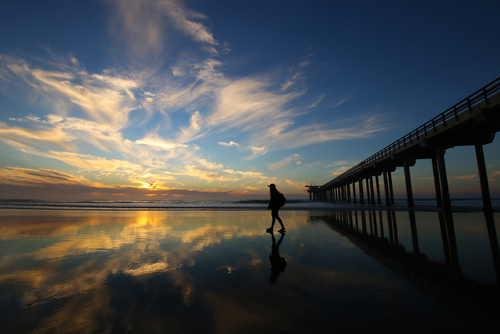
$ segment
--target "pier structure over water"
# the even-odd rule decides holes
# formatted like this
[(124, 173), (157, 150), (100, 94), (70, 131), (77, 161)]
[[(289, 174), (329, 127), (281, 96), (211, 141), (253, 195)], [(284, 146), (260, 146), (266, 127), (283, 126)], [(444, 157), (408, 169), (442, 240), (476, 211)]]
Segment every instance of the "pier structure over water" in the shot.
[(416, 160), (423, 159), (431, 160), (432, 165), (437, 205), (447, 210), (451, 209), (451, 203), (444, 156), (447, 149), (457, 146), (475, 146), (478, 170), (483, 202), (483, 210), (488, 211), (492, 210), (491, 201), (483, 149), (483, 145), (491, 143), (494, 139), (496, 132), (500, 130), (500, 77), (391, 144), (349, 169), (330, 181), (321, 186), (306, 185), (311, 200), (321, 200), (344, 201), (349, 203), (372, 204), (382, 204), (380, 184), (380, 178), (383, 178), (385, 204), (389, 205), (394, 204), (394, 196), (391, 173), (399, 167), (403, 167), (405, 180), (408, 206), (413, 208), (414, 204), (410, 172), (410, 167), (415, 165)]

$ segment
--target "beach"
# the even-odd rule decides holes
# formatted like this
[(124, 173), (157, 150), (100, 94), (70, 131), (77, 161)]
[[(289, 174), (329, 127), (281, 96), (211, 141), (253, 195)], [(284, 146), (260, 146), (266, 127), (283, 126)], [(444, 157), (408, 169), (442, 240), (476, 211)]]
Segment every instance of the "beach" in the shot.
[(279, 213), (286, 227), (286, 233), (265, 233), (271, 222), (270, 212), (265, 210), (172, 210), (168, 211), (100, 210), (33, 210), (2, 209), (0, 221), (0, 319), (4, 333), (45, 333), (49, 332), (80, 333), (301, 333), (333, 332), (444, 333), (497, 332), (499, 265), (498, 236), (500, 213), (464, 212), (445, 213), (436, 211), (336, 210), (283, 210)]

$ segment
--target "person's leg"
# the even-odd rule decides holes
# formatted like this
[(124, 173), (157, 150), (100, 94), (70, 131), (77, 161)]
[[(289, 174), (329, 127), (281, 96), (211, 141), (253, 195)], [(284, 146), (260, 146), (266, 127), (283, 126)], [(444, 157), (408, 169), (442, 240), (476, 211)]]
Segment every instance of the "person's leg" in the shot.
[(280, 217), (279, 216), (277, 217), (276, 218), (280, 224), (282, 228), (282, 229), (286, 229), (285, 228), (282, 221)]
[(285, 225), (283, 225), (283, 222), (280, 217), (278, 213), (278, 210), (274, 210), (272, 211), (273, 219), (273, 225), (274, 227), (274, 223), (276, 219), (277, 219), (281, 226), (281, 230), (285, 231)]
[(273, 209), (271, 214), (272, 216), (272, 224), (270, 228), (267, 230), (272, 230), (274, 226), (276, 218), (275, 220), (275, 212)]

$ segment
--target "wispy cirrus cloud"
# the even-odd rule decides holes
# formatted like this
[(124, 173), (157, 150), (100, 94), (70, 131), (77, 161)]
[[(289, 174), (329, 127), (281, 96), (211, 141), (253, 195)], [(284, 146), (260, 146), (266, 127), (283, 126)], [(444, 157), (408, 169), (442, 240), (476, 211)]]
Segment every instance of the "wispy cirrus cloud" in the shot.
[(234, 146), (238, 147), (239, 149), (240, 145), (238, 143), (231, 141), (229, 143), (223, 142), (218, 142), (219, 145), (227, 147)]
[(300, 161), (301, 157), (299, 154), (295, 154), (292, 156), (288, 157), (284, 159), (269, 165), (268, 166), (269, 169), (271, 170), (280, 169), (285, 167), (289, 165), (293, 162), (300, 164)]
[(296, 191), (301, 191), (301, 192), (305, 190), (305, 186), (307, 183), (308, 182), (297, 181), (286, 179), (285, 180), (286, 184), (290, 186)]
[(3, 55), (0, 60), (4, 71), (8, 71), (11, 78), (28, 86), (36, 94), (42, 97), (52, 110), (62, 116), (70, 114), (76, 105), (83, 111), (88, 119), (103, 124), (107, 124), (116, 128), (120, 128), (126, 125), (130, 111), (138, 107), (137, 102), (131, 90), (137, 88), (139, 84), (135, 81), (119, 75), (103, 74), (89, 74), (72, 56), (68, 61), (62, 60), (56, 63), (46, 64), (54, 69), (48, 70), (33, 66), (23, 59)]
[(477, 174), (472, 174), (474, 175), (467, 175), (459, 176), (455, 176), (455, 178), (463, 180), (469, 180), (475, 178), (476, 178)]
[(252, 152), (253, 153), (249, 156), (243, 158), (243, 160), (251, 160), (263, 155), (267, 153), (269, 149), (265, 147), (259, 147), (253, 146), (249, 148)]
[(268, 79), (262, 78), (245, 78), (228, 83), (217, 92), (215, 106), (213, 113), (209, 117), (209, 124), (218, 125), (222, 131), (231, 128), (237, 128), (241, 131), (246, 132), (252, 132), (262, 129), (266, 129), (277, 122), (280, 123), (296, 116), (291, 110), (286, 108), (286, 104), (293, 100), (302, 94), (301, 92), (282, 94), (275, 94), (269, 88), (271, 84)]
[(3, 184), (18, 185), (29, 185), (34, 186), (46, 184), (62, 184), (85, 185), (90, 185), (91, 183), (87, 180), (85, 178), (54, 170), (44, 169), (34, 169), (14, 167), (8, 167), (4, 168), (0, 168), (0, 179)]
[(332, 129), (324, 129), (328, 126), (325, 124), (317, 124), (297, 127), (289, 129), (293, 124), (292, 122), (278, 124), (266, 129), (262, 132), (258, 131), (253, 135), (253, 139), (261, 145), (276, 148), (297, 148), (315, 144), (337, 140), (345, 140), (363, 138), (367, 138), (373, 134), (388, 129), (384, 126), (380, 126), (381, 118), (370, 117), (360, 120), (358, 127), (348, 127)]
[(350, 167), (343, 166), (345, 167), (341, 167), (332, 171), (329, 175), (330, 176), (337, 176), (348, 170)]
[(202, 14), (191, 10), (183, 6), (181, 2), (173, 0), (109, 0), (107, 1), (114, 13), (110, 32), (118, 40), (125, 42), (131, 54), (135, 57), (159, 57), (164, 49), (164, 45), (176, 35), (172, 31), (179, 31), (193, 40), (202, 43), (213, 46), (218, 45), (218, 43), (205, 25), (196, 21), (207, 18)]
[(355, 163), (345, 161), (343, 160), (339, 161), (337, 161), (332, 163), (325, 166), (324, 167), (324, 168), (328, 168), (333, 167), (347, 165), (352, 165)]
[(18, 127), (8, 126), (6, 123), (0, 122), (0, 141), (5, 143), (14, 148), (22, 150), (26, 149), (45, 148), (50, 147), (72, 151), (76, 150), (76, 145), (72, 142), (73, 138), (59, 128), (43, 128), (36, 130)]
[(98, 171), (102, 173), (121, 171), (126, 171), (130, 173), (141, 173), (145, 170), (143, 165), (134, 163), (126, 160), (110, 159), (92, 156), (87, 154), (81, 154), (70, 152), (65, 152), (51, 151), (47, 153), (37, 152), (28, 152), (35, 155), (59, 160), (79, 169), (87, 171)]

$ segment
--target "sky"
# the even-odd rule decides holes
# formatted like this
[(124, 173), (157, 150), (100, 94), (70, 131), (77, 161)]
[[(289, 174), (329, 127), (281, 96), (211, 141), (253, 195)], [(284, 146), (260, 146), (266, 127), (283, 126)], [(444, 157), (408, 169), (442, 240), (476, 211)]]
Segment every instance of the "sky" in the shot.
[[(15, 1), (1, 3), (0, 15), (0, 199), (243, 199), (268, 197), (270, 182), (291, 198), (308, 198), (305, 185), (326, 183), (500, 76), (500, 29), (497, 24), (500, 13), (499, 1), (337, 1), (121, 0)], [(474, 147), (456, 147), (445, 152), (451, 195), (457, 197), (480, 197)], [(419, 160), (410, 171), (415, 198), (434, 196), (431, 161)], [(492, 196), (500, 196), (500, 153), (498, 139), (484, 147)], [(396, 197), (405, 195), (402, 167), (393, 174)]]

